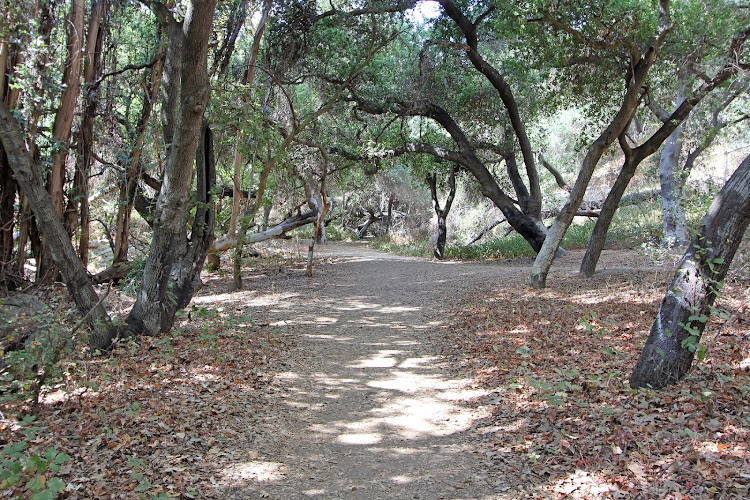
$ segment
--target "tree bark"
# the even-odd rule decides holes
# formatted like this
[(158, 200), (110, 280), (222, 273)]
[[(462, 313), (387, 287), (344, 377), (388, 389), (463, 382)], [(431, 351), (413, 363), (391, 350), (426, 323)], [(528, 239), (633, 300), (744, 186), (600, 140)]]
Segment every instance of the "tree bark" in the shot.
[(447, 217), (449, 213), (456, 193), (455, 170), (455, 166), (451, 164), (449, 176), (449, 194), (443, 208), (440, 207), (437, 191), (437, 178), (435, 173), (427, 174), (427, 180), (430, 190), (435, 212), (437, 216), (437, 234), (434, 255), (437, 259), (442, 260), (445, 254), (444, 254), (447, 237)]
[[(67, 31), (67, 52), (62, 81), (64, 88), (56, 115), (53, 130), (53, 138), (56, 143), (47, 185), (47, 189), (50, 194), (55, 212), (62, 220), (64, 216), (64, 189), (68, 143), (71, 137), (72, 125), (75, 116), (76, 104), (79, 93), (84, 39), (84, 25), (85, 9), (84, 0), (71, 0), (69, 13), (66, 21)], [(39, 258), (37, 273), (37, 279), (44, 281), (54, 280), (58, 273), (43, 232), (41, 251)]]
[[(165, 74), (172, 78), (164, 90), (179, 93), (179, 105), (175, 107), (174, 127), (169, 123), (172, 119), (168, 109), (166, 119), (174, 135), (164, 137), (169, 143), (164, 177), (155, 210), (153, 238), (145, 266), (142, 284), (137, 295), (136, 302), (127, 319), (128, 324), (133, 331), (151, 334), (170, 330), (178, 305), (185, 303), (186, 283), (192, 285), (197, 263), (205, 258), (199, 259), (185, 248), (187, 217), (187, 201), (198, 144), (201, 134), (202, 118), (210, 93), (207, 65), (207, 51), (216, 0), (194, 0), (189, 3), (183, 22), (179, 23), (169, 13), (168, 30), (170, 34), (169, 46), (175, 49), (172, 54), (181, 53), (180, 59), (171, 61), (180, 69), (168, 72), (165, 65)], [(165, 104), (173, 103), (174, 94), (168, 94)], [(159, 10), (164, 4), (153, 3), (152, 8)], [(202, 232), (213, 228), (202, 228)], [(209, 206), (208, 213), (214, 212)]]
[(82, 315), (88, 314), (87, 323), (91, 329), (89, 340), (92, 349), (107, 349), (117, 334), (117, 331), (99, 300), (87, 273), (75, 251), (68, 233), (55, 209), (37, 168), (26, 149), (21, 128), (6, 105), (0, 101), (0, 138), (18, 182), (22, 188), (36, 217), (37, 223), (45, 235), (53, 258), (59, 269), (69, 291)]
[(699, 342), (719, 290), (750, 221), (750, 155), (742, 163), (715, 199), (704, 217), (699, 231), (686, 252), (667, 292), (630, 380), (630, 386), (634, 388), (647, 387), (662, 388), (677, 382), (689, 371), (696, 352), (700, 352)]

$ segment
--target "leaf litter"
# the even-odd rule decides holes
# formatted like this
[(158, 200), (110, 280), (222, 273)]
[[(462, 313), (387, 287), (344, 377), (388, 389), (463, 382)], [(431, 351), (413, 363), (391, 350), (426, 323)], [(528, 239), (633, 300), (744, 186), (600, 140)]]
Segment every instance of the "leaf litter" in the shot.
[[(750, 407), (747, 396), (750, 389), (750, 373), (744, 363), (748, 359), (747, 320), (735, 314), (736, 321), (711, 320), (702, 340), (710, 346), (707, 357), (695, 366), (683, 383), (664, 391), (630, 390), (628, 378), (647, 336), (671, 275), (671, 269), (658, 273), (633, 271), (602, 273), (590, 280), (574, 277), (551, 281), (548, 288), (542, 292), (511, 283), (469, 297), (454, 308), (443, 352), (493, 394), (478, 403), (491, 406), (492, 416), (476, 426), (495, 473), (507, 483), (508, 490), (535, 496), (540, 493), (549, 498), (748, 498), (750, 485)], [(746, 283), (730, 279), (717, 306), (732, 312), (740, 311), (750, 297)]]

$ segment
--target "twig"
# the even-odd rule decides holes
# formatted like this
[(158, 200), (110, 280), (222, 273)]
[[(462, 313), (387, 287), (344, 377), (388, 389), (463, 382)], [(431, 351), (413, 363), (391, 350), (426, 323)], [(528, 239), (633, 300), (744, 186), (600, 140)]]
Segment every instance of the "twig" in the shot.
[(71, 331), (70, 334), (71, 335), (76, 332), (93, 312), (97, 308), (102, 304), (107, 297), (111, 291), (112, 287), (112, 281), (110, 281), (106, 292), (98, 301), (80, 321)]

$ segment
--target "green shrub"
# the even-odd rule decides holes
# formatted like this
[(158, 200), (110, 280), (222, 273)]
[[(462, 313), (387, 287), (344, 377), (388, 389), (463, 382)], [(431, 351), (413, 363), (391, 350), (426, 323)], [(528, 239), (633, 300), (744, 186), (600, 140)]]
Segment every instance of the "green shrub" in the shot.
[(32, 500), (40, 500), (53, 499), (63, 492), (66, 486), (65, 482), (56, 475), (71, 457), (64, 453), (60, 453), (53, 447), (48, 448), (41, 454), (31, 452), (28, 443), (36, 438), (36, 434), (40, 429), (36, 427), (31, 427), (35, 417), (26, 416), (21, 423), (24, 439), (12, 441), (5, 445), (0, 452), (0, 491), (9, 494), (19, 494)]

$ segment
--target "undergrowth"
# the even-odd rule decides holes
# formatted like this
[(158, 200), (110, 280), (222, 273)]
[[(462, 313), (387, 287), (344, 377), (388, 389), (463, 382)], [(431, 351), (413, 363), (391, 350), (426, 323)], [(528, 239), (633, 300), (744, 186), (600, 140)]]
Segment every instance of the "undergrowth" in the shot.
[[(662, 234), (660, 206), (655, 202), (621, 208), (615, 216), (607, 236), (606, 245), (610, 247), (628, 248), (637, 247), (643, 242), (659, 242)], [(535, 252), (519, 234), (513, 233), (507, 236), (496, 238), (469, 246), (460, 245), (455, 243), (447, 245), (445, 254), (448, 260), (502, 260), (536, 256)], [(428, 239), (405, 243), (377, 237), (370, 244), (377, 249), (402, 255), (424, 257), (428, 258), (432, 256), (432, 249)], [(579, 249), (586, 248), (597, 219), (589, 218), (585, 222), (572, 224), (568, 229), (561, 246), (566, 249)]]

